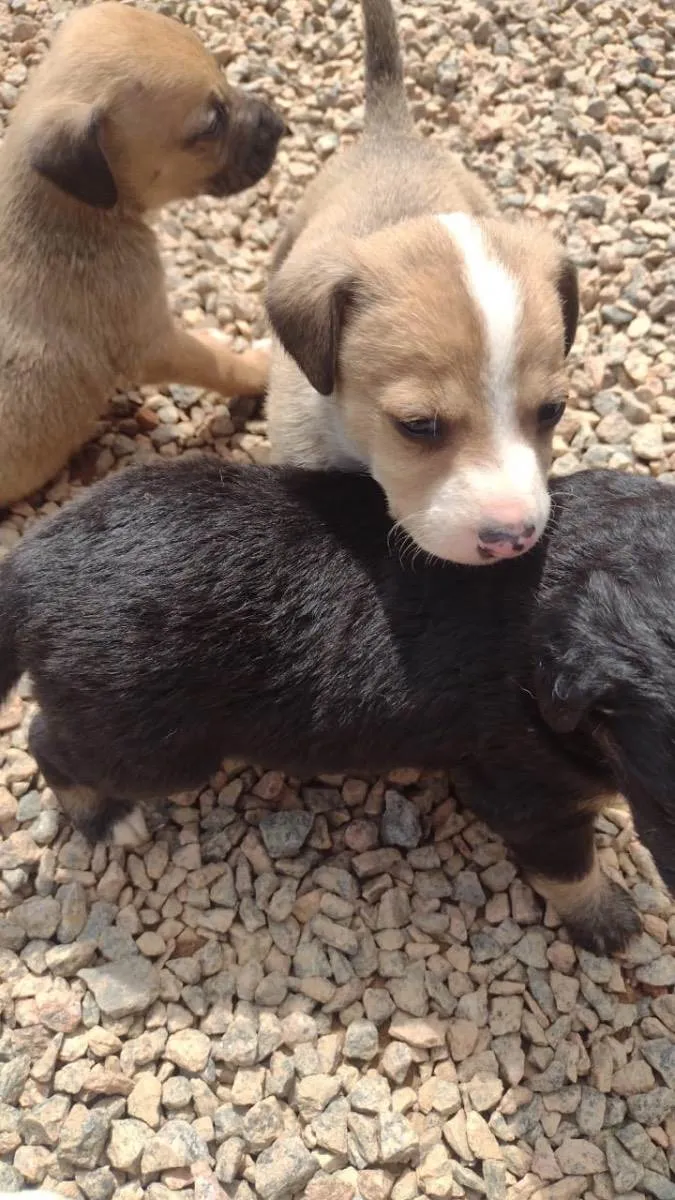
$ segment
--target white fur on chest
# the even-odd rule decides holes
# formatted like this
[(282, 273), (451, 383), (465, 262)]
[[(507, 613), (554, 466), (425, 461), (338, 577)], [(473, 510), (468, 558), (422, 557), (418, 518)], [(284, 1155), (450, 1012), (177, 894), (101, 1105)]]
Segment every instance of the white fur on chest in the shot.
[(347, 434), (335, 395), (323, 396), (316, 392), (297, 365), (274, 337), (272, 344), (270, 383), (267, 404), (268, 431), (272, 448), (273, 460), (312, 469), (367, 470), (367, 462)]

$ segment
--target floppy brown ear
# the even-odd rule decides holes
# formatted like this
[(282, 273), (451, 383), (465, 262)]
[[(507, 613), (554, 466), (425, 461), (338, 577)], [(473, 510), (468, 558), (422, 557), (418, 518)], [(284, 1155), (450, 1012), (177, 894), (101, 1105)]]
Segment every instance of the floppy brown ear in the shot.
[(576, 269), (570, 260), (566, 258), (563, 262), (556, 281), (556, 285), (562, 310), (564, 330), (564, 353), (566, 358), (573, 345), (577, 329), (579, 313), (579, 301), (578, 278)]
[(353, 271), (346, 263), (337, 261), (327, 262), (317, 255), (312, 261), (287, 259), (269, 283), (266, 302), (267, 310), (273, 330), (287, 353), (292, 357), (316, 391), (325, 396), (332, 394), (336, 383), (341, 335), (348, 309), (356, 295), (356, 279)]
[(30, 163), (36, 171), (66, 193), (84, 203), (97, 208), (110, 209), (117, 203), (118, 193), (113, 175), (100, 143), (102, 115), (83, 105), (74, 105), (66, 109), (60, 108), (42, 114), (39, 122), (32, 135), (30, 146)]

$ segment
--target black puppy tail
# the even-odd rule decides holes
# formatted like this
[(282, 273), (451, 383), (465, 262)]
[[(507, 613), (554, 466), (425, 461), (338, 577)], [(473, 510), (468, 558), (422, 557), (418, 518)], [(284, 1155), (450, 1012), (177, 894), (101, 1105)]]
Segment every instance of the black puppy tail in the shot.
[(412, 127), (412, 120), (406, 101), (403, 66), (396, 20), (390, 0), (361, 0), (365, 35), (365, 125), (367, 134), (374, 134), (382, 131), (385, 127), (401, 130)]
[(9, 560), (0, 564), (0, 703), (2, 703), (21, 675), (16, 644), (16, 630), (19, 617), (19, 603), (12, 569)]

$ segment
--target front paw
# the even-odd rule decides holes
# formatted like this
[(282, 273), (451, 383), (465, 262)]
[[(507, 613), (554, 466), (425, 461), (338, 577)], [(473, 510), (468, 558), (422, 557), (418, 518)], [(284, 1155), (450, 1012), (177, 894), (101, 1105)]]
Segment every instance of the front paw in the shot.
[(642, 926), (639, 914), (631, 895), (617, 884), (607, 878), (603, 886), (586, 909), (567, 913), (564, 919), (569, 933), (575, 944), (597, 956), (612, 956), (625, 950), (632, 937), (640, 933)]
[(219, 368), (222, 379), (221, 389), (224, 395), (260, 397), (266, 393), (269, 381), (270, 365), (270, 343), (267, 339), (254, 342), (252, 349), (241, 352), (234, 352), (230, 347), (228, 337), (218, 329), (210, 329), (200, 332), (198, 336), (208, 341), (212, 348), (218, 350)]
[(249, 396), (260, 396), (265, 394), (268, 388), (270, 371), (270, 349), (255, 348), (237, 355), (239, 361), (238, 365), (241, 382), (238, 388), (239, 394)]
[(136, 808), (127, 815), (115, 823), (112, 830), (112, 845), (127, 849), (134, 849), (150, 840), (150, 836), (144, 816), (141, 808)]

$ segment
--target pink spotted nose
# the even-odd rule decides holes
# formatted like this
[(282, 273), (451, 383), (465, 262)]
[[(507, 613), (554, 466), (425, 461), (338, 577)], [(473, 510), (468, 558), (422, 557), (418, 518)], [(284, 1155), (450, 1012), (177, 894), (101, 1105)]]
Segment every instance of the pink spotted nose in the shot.
[(521, 522), (512, 524), (506, 523), (494, 526), (486, 525), (478, 530), (478, 550), (481, 556), (487, 559), (509, 559), (521, 555), (530, 549), (537, 541), (536, 526), (532, 523)]

